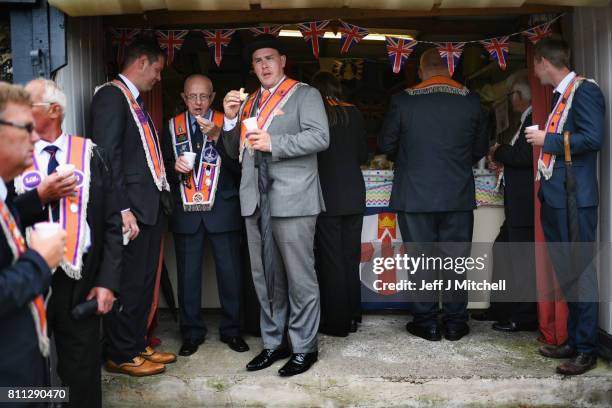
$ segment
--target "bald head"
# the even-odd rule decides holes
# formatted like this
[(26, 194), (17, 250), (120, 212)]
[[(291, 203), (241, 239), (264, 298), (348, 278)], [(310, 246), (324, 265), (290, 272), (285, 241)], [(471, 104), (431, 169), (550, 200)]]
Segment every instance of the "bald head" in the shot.
[(450, 77), (448, 69), (444, 63), (437, 49), (433, 48), (427, 50), (422, 54), (420, 59), (419, 74), (422, 80), (426, 80), (433, 76), (443, 76)]
[(181, 95), (189, 111), (192, 115), (199, 116), (205, 115), (211, 105), (215, 95), (212, 82), (207, 76), (199, 74), (194, 74), (187, 77), (184, 83), (184, 89)]

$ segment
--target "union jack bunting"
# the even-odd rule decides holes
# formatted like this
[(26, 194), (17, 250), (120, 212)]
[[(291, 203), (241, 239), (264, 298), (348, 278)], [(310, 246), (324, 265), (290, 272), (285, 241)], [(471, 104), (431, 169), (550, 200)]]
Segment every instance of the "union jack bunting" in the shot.
[(456, 43), (447, 42), (438, 45), (437, 49), (442, 59), (447, 66), (450, 75), (453, 76), (455, 68), (458, 65), (465, 43)]
[(140, 31), (141, 30), (135, 29), (119, 29), (109, 28), (110, 34), (111, 32), (112, 45), (117, 47), (117, 57), (116, 59), (119, 66), (123, 64), (125, 50), (128, 45), (133, 41)]
[(274, 37), (278, 37), (280, 32), (283, 27), (283, 25), (275, 25), (273, 26), (253, 27), (249, 28), (249, 32), (250, 31), (256, 36), (258, 36), (264, 34), (270, 34), (276, 36)]
[(522, 32), (523, 35), (527, 36), (530, 41), (534, 44), (538, 43), (542, 39), (548, 37), (552, 35), (551, 22), (545, 24), (537, 26), (533, 28)]
[(509, 36), (503, 36), (505, 37), (494, 38), (490, 40), (486, 40), (480, 41), (491, 56), (497, 61), (499, 65), (502, 70), (506, 70), (507, 66), (509, 43), (508, 45)]
[(228, 46), (235, 31), (236, 30), (230, 29), (224, 30), (201, 30), (204, 35), (206, 43), (211, 50), (211, 52), (217, 66), (220, 66), (224, 50)]
[(315, 58), (319, 59), (320, 43), (320, 39), (322, 39), (325, 33), (325, 28), (328, 26), (329, 22), (327, 19), (322, 21), (311, 22), (296, 24), (301, 33), (304, 39), (311, 47)]
[(393, 69), (393, 72), (396, 74), (400, 72), (403, 66), (413, 51), (417, 43), (415, 40), (386, 36), (386, 44), (388, 57)]
[(340, 21), (341, 25), (338, 30), (341, 34), (340, 45), (340, 50), (341, 54), (346, 54), (350, 49), (354, 45), (361, 41), (369, 33), (367, 29), (363, 28)]
[(166, 50), (167, 56), (167, 65), (172, 64), (174, 57), (175, 51), (179, 51), (183, 44), (185, 38), (189, 31), (190, 30), (170, 30), (166, 31), (158, 30), (156, 31), (158, 42), (161, 48)]

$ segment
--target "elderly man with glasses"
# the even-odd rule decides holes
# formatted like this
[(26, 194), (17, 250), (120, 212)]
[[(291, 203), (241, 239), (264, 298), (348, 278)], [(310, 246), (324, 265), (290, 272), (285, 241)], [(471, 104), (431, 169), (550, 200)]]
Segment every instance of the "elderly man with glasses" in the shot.
[(179, 355), (188, 356), (196, 352), (199, 345), (203, 343), (208, 330), (201, 316), (201, 289), (204, 240), (209, 238), (216, 267), (219, 296), (223, 312), (220, 328), (221, 341), (225, 342), (233, 351), (242, 352), (250, 349), (241, 336), (240, 313), (241, 286), (240, 239), (241, 220), (236, 179), (241, 172), (236, 161), (228, 157), (220, 140), (220, 128), (223, 122), (223, 114), (211, 109), (215, 94), (210, 79), (202, 75), (191, 75), (185, 80), (182, 98), (187, 108), (169, 121), (164, 138), (164, 157), (169, 178), (175, 198), (175, 205), (170, 224), (174, 237), (178, 276), (178, 292), (180, 311), (180, 328), (183, 341)]

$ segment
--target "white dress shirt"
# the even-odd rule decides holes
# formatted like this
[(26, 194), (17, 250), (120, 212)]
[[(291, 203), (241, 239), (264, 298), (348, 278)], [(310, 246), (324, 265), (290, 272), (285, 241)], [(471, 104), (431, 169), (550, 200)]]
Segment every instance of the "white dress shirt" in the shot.
[(127, 86), (130, 91), (136, 100), (139, 96), (140, 92), (139, 91), (136, 87), (128, 78), (121, 74), (117, 75), (120, 77)]
[[(67, 158), (68, 137), (66, 133), (62, 133), (53, 143), (41, 139), (35, 143), (34, 148), (35, 155), (39, 170), (44, 175), (48, 175), (47, 172), (48, 165), (50, 158), (50, 154), (44, 150), (48, 146), (53, 145), (58, 147), (55, 157), (59, 165), (66, 164)], [(91, 245), (91, 234), (90, 227), (86, 221), (84, 226), (84, 232), (86, 239), (85, 252), (87, 252)]]
[(555, 89), (554, 91), (559, 93), (562, 96), (565, 92), (570, 83), (576, 75), (576, 73), (572, 71), (564, 77), (564, 78)]
[(0, 176), (0, 200), (5, 201), (8, 193), (6, 185), (3, 179)]

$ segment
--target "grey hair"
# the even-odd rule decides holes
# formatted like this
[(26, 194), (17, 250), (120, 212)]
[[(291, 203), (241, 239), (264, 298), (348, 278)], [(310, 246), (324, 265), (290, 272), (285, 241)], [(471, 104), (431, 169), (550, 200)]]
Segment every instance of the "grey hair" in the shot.
[(43, 102), (50, 103), (55, 103), (61, 106), (63, 112), (65, 113), (67, 102), (67, 98), (65, 94), (61, 89), (54, 81), (42, 78), (38, 79), (43, 82), (44, 86), (44, 92), (42, 98)]
[(531, 89), (527, 73), (526, 71), (520, 71), (512, 76), (510, 79), (510, 89), (519, 93), (521, 98), (526, 101), (531, 101), (532, 97)]

